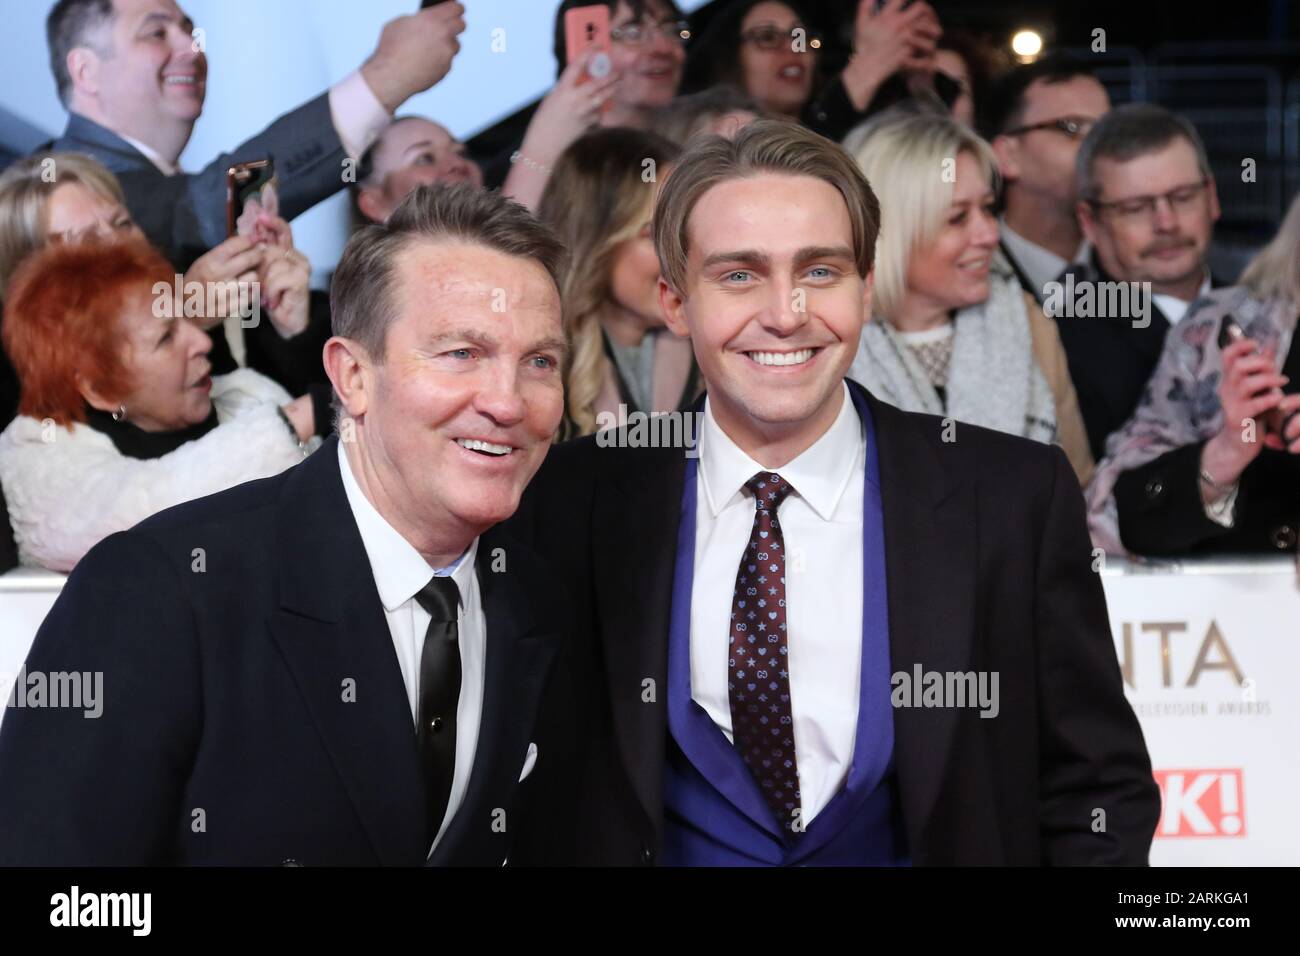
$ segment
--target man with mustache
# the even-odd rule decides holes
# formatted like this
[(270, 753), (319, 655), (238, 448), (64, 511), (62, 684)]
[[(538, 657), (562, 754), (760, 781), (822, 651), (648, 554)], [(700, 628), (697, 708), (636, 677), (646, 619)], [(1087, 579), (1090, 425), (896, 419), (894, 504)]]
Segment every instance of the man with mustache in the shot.
[[(694, 139), (662, 187), (654, 217), (661, 308), (673, 333), (689, 337), (707, 387), (692, 440), (647, 441), (644, 424), (560, 445), (540, 473), (512, 525), (545, 554), (575, 604), (574, 629), (546, 707), (538, 747), (555, 759), (540, 763), (517, 860), (612, 865), (1009, 865), (1145, 863), (1160, 802), (1140, 728), (1124, 696), (1099, 576), (1093, 572), (1079, 486), (1060, 448), (961, 424), (948, 434), (943, 418), (899, 411), (845, 378), (871, 307), (879, 202), (843, 148), (797, 125), (760, 119), (734, 137)], [(993, 692), (981, 699), (939, 693), (931, 674), (966, 675)]]
[[(1103, 459), (1106, 439), (1131, 417), (1161, 354), (1167, 331), (1183, 317), (1193, 300), (1217, 285), (1207, 266), (1207, 255), (1220, 209), (1213, 176), (1203, 144), (1192, 123), (1155, 104), (1127, 104), (1104, 115), (1093, 126), (1079, 150), (1076, 171), (1079, 193), (1076, 210), (1080, 226), (1093, 251), (1087, 262), (1068, 268), (1059, 281), (1072, 281), (1074, 301), (1048, 310), (1057, 320), (1094, 458)], [(1140, 283), (1128, 291), (1141, 294), (1110, 298), (1099, 283)], [(1111, 309), (1111, 304), (1125, 302), (1128, 309)], [(1084, 308), (1085, 294), (1093, 303)]]

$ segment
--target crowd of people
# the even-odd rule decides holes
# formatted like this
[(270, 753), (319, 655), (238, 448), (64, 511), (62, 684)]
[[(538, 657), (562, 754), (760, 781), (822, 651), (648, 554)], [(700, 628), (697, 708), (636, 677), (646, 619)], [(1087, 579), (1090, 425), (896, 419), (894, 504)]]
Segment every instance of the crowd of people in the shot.
[[(1300, 418), (1292, 391), (1300, 212), (1294, 210), (1235, 285), (1222, 282), (1206, 265), (1220, 206), (1205, 149), (1189, 121), (1153, 103), (1114, 106), (1086, 64), (1057, 55), (1012, 67), (978, 38), (946, 30), (928, 3), (864, 0), (844, 33), (852, 47), (846, 64), (828, 69), (825, 44), (797, 0), (738, 0), (723, 5), (699, 35), (671, 0), (601, 0), (611, 13), (611, 72), (591, 79), (588, 58), (566, 62), (564, 15), (587, 0), (565, 0), (556, 15), (557, 82), (531, 115), (522, 137), (499, 156), (475, 157), (436, 119), (399, 113), (404, 101), (439, 82), (452, 67), (465, 21), (459, 3), (442, 4), (385, 24), (373, 53), (355, 72), (192, 174), (178, 163), (204, 105), (207, 57), (191, 40), (193, 25), (173, 0), (59, 0), (47, 20), (51, 65), (69, 123), (57, 140), (0, 173), (0, 295), (4, 303), (0, 388), (0, 473), (14, 561), (67, 572), (99, 540), (173, 504), (280, 471), (305, 456), (336, 428), (337, 400), (321, 352), (338, 325), (327, 293), (309, 288), (310, 264), (295, 245), (289, 219), (347, 188), (357, 232), (385, 223), (419, 187), (438, 185), (497, 191), (535, 213), (570, 253), (560, 279), (567, 352), (559, 442), (590, 434), (623, 412), (689, 412), (705, 388), (691, 340), (672, 331), (661, 300), (661, 263), (652, 235), (658, 195), (683, 153), (712, 135), (730, 139), (757, 120), (795, 124), (841, 144), (880, 196), (882, 220), (870, 319), (859, 340), (849, 376), (893, 406), (1061, 446), (1086, 494), (1094, 545), (1119, 555), (1294, 551), (1300, 524)], [(228, 235), (225, 172), (234, 162), (276, 156), (279, 208), (261, 211), (253, 234)], [(262, 321), (220, 302), (188, 310), (179, 299), (190, 286), (259, 288)], [(1229, 343), (1219, 332), (1230, 315), (1245, 337)], [(159, 282), (179, 300), (159, 318)], [(356, 177), (339, 176), (345, 157), (356, 161)]]

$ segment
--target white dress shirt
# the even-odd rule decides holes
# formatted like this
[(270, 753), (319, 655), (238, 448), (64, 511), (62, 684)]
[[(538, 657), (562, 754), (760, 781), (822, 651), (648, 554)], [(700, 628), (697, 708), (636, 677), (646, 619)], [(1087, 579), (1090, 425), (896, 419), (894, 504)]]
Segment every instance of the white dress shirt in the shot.
[(1047, 283), (1057, 280), (1068, 266), (1085, 259), (1088, 252), (1087, 241), (1083, 241), (1072, 259), (1068, 260), (1020, 235), (1009, 226), (1004, 218), (999, 219), (1001, 237), (1007, 250), (1033, 287), (1034, 293), (1041, 301), (1045, 296), (1044, 288)]
[(341, 442), (337, 449), (344, 489), (366, 551), (389, 628), (412, 714), (413, 732), (418, 718), (418, 683), (424, 638), (431, 617), (414, 597), (435, 575), (451, 577), (460, 591), (461, 605), (458, 614), (458, 637), (462, 672), (457, 714), (455, 767), (447, 809), (429, 853), (435, 848), (463, 800), (474, 761), (483, 703), (486, 624), (475, 568), (477, 537), (457, 562), (445, 569), (433, 570), (416, 549), (376, 510), (357, 484)]
[(794, 489), (777, 512), (786, 548), (787, 640), (795, 743), (799, 773), (803, 822), (810, 822), (842, 787), (852, 762), (859, 709), (862, 629), (865, 434), (846, 386), (842, 407), (830, 429), (813, 445), (783, 468), (771, 469), (749, 458), (720, 428), (706, 399), (701, 435), (697, 487), (695, 558), (692, 592), (690, 645), (692, 697), (731, 740), (732, 734), (728, 681), (728, 645), (733, 596), (740, 560), (748, 545), (756, 507), (744, 483), (758, 472), (777, 471)]
[(1171, 295), (1163, 294), (1152, 294), (1152, 300), (1155, 305), (1166, 318), (1171, 326), (1178, 323), (1188, 311), (1192, 301), (1205, 295), (1211, 291), (1211, 281), (1207, 272), (1196, 294), (1192, 300), (1184, 300)]

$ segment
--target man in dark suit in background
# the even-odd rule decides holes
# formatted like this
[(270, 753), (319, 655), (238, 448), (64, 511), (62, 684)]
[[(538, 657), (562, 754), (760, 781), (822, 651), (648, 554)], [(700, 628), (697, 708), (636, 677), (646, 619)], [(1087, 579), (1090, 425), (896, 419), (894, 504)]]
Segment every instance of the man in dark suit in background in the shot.
[(801, 128), (760, 120), (730, 142), (714, 137), (686, 151), (661, 189), (654, 222), (663, 310), (673, 332), (690, 336), (708, 389), (691, 456), (666, 428), (639, 427), (640, 435), (669, 435), (667, 447), (633, 447), (637, 426), (555, 448), (512, 524), (550, 560), (576, 603), (575, 631), (545, 709), (537, 790), (518, 859), (613, 864), (829, 865), (1145, 863), (1160, 810), (1140, 727), (1124, 697), (1100, 580), (1092, 570), (1082, 497), (1061, 449), (890, 407), (844, 378), (869, 311), (879, 207), (865, 179), (843, 149)]
[(86, 153), (99, 160), (120, 179), (132, 216), (151, 241), (182, 269), (226, 238), (226, 170), (236, 162), (274, 158), (279, 182), (281, 215), (288, 221), (345, 187), (343, 159), (358, 160), (391, 119), (395, 110), (409, 97), (431, 87), (445, 76), (459, 47), (457, 36), (464, 28), (463, 7), (454, 1), (398, 18), (385, 25), (376, 50), (361, 68), (322, 94), (281, 117), (256, 136), (214, 159), (198, 174), (181, 172), (178, 163), (204, 105), (207, 70), (206, 54), (193, 35), (194, 25), (174, 0), (59, 0), (46, 20), (51, 65), (60, 97), (70, 114), (66, 131), (48, 148)]
[[(332, 286), (336, 336), (325, 345), (325, 363), (343, 411), (338, 434), (302, 464), (281, 475), (171, 509), (101, 543), (78, 565), (36, 637), (0, 731), (0, 865), (267, 864), (502, 864), (516, 832), (524, 779), (539, 759), (533, 719), (565, 625), (551, 599), (557, 588), (535, 557), (492, 527), (512, 513), (561, 420), (563, 343), (556, 275), (563, 252), (555, 238), (519, 206), (470, 187), (424, 187), (388, 220), (352, 238)], [(59, 683), (84, 690), (76, 710), (35, 690)]]
[(1200, 138), (1191, 122), (1155, 104), (1125, 104), (1100, 117), (1086, 137), (1077, 156), (1078, 219), (1093, 252), (1085, 261), (1070, 266), (1058, 280), (1058, 291), (1045, 296), (1044, 310), (1057, 321), (1094, 459), (1102, 461), (1108, 437), (1124, 425), (1134, 413), (1160, 358), (1166, 335), (1200, 296), (1221, 284), (1210, 273), (1206, 258), (1220, 212), (1212, 169)]

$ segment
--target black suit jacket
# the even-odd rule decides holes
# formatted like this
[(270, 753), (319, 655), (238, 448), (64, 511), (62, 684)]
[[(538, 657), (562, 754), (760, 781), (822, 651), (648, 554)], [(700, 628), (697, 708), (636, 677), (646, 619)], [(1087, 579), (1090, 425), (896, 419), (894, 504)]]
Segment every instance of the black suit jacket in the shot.
[[(1098, 461), (1105, 457), (1106, 438), (1125, 424), (1132, 415), (1158, 362), (1170, 324), (1153, 300), (1149, 325), (1137, 328), (1130, 316), (1083, 316), (1059, 314), (1055, 318), (1075, 389), (1093, 457)], [(1093, 264), (1070, 266), (1058, 281), (1065, 283), (1067, 275), (1073, 273), (1077, 289), (1081, 283), (1111, 281)]]
[[(283, 474), (170, 509), (98, 545), (79, 563), (38, 634), (26, 664), (27, 672), (103, 672), (102, 716), (86, 720), (81, 710), (10, 708), (0, 728), (0, 865), (198, 864), (423, 865), (434, 834), (428, 828), (413, 719), (384, 613), (339, 473), (335, 438), (305, 462)], [(495, 530), (480, 538), (478, 570), (487, 629), (484, 707), (474, 763), (463, 803), (431, 858), (433, 864), (502, 865), (515, 834), (523, 787), (518, 782), (534, 732), (537, 704), (563, 628), (549, 606), (545, 572), (527, 550)]]
[[(879, 449), (887, 567), (891, 661), (895, 672), (922, 662), (928, 671), (999, 671), (1001, 714), (992, 720), (952, 708), (894, 710), (895, 750), (900, 805), (912, 861), (918, 864), (1144, 864), (1159, 813), (1159, 799), (1139, 724), (1125, 699), (1099, 576), (1093, 572), (1082, 497), (1066, 458), (1058, 448), (962, 424), (946, 443), (941, 418), (901, 412), (868, 396)], [(554, 448), (512, 524), (541, 550), (569, 585), (576, 623), (546, 705), (540, 748), (552, 756), (535, 781), (541, 825), (527, 827), (517, 859), (641, 865), (655, 860), (663, 833), (669, 615), (685, 463), (682, 449), (605, 449), (586, 439)]]
[[(1100, 461), (1104, 458), (1106, 439), (1125, 424), (1135, 411), (1159, 360), (1170, 324), (1153, 300), (1149, 325), (1135, 328), (1131, 316), (1055, 315), (1056, 321), (1094, 459)], [(1113, 280), (1099, 269), (1094, 252), (1087, 263), (1070, 265), (1057, 281), (1065, 283), (1068, 275), (1073, 275), (1077, 294), (1083, 282), (1109, 282)], [(1223, 284), (1211, 276), (1211, 287), (1218, 288)], [(1041, 300), (1041, 290), (1035, 293)]]

